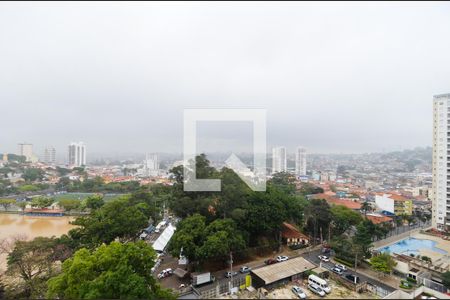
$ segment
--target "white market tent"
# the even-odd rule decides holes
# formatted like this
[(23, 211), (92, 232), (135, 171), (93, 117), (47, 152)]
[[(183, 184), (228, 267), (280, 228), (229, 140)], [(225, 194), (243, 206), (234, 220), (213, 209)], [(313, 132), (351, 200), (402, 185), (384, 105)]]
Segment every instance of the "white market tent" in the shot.
[(176, 228), (171, 225), (173, 224), (169, 224), (168, 226), (162, 233), (158, 238), (152, 245), (155, 251), (159, 252), (163, 252), (174, 233), (176, 229)]

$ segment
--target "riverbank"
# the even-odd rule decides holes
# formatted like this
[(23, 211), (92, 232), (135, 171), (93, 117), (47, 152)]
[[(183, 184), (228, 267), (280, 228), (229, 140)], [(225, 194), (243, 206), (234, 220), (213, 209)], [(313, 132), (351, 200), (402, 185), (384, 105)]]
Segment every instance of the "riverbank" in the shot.
[[(29, 216), (16, 213), (0, 213), (0, 242), (4, 240), (11, 241), (18, 238), (23, 239), (30, 240), (36, 237), (41, 236), (45, 237), (60, 236), (67, 233), (70, 230), (77, 227), (69, 223), (75, 219), (73, 216), (63, 216), (59, 217), (47, 216)], [(6, 269), (6, 254), (2, 254), (0, 257), (0, 273)]]

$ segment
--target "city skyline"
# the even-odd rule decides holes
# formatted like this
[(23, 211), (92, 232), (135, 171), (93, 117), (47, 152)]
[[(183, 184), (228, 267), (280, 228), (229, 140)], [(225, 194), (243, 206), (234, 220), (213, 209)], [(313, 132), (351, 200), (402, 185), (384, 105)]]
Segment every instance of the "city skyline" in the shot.
[[(17, 122), (13, 113), (4, 115), (4, 124), (15, 124), (1, 133), (0, 148), (6, 152), (14, 152), (17, 141), (26, 140), (43, 149), (46, 144), (62, 150), (69, 140), (81, 140), (90, 145), (90, 152), (133, 151), (178, 153), (182, 151), (182, 115), (185, 108), (267, 108), (267, 134), (269, 146), (281, 144), (293, 149), (299, 143), (316, 153), (357, 153), (404, 149), (431, 145), (432, 124), (430, 96), (449, 91), (450, 69), (441, 67), (449, 63), (450, 41), (444, 37), (450, 35), (449, 5), (445, 3), (428, 3), (400, 6), (396, 4), (324, 6), (316, 5), (291, 4), (287, 7), (269, 3), (257, 7), (209, 5), (196, 7), (188, 4), (176, 8), (165, 4), (120, 4), (99, 9), (90, 4), (62, 6), (31, 4), (26, 7), (12, 3), (2, 3), (0, 13), (0, 40), (3, 46), (0, 50), (1, 78), (0, 99), (8, 102), (8, 111), (21, 111), (21, 122)], [(226, 130), (220, 130), (210, 137), (212, 150), (222, 150), (224, 145), (238, 145), (246, 141), (235, 137), (222, 138)], [(78, 24), (81, 17), (86, 20), (86, 24)]]

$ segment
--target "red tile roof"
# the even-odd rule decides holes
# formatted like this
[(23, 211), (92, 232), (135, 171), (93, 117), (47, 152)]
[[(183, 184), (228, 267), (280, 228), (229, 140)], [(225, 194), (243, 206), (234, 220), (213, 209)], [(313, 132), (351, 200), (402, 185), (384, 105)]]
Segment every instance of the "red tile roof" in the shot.
[(385, 216), (367, 215), (366, 218), (371, 221), (373, 222), (371, 223), (378, 224), (387, 222), (391, 222), (392, 220), (392, 218)]
[(309, 240), (309, 237), (300, 232), (296, 227), (291, 224), (284, 222), (282, 225), (282, 237), (285, 238), (300, 238), (304, 239)]

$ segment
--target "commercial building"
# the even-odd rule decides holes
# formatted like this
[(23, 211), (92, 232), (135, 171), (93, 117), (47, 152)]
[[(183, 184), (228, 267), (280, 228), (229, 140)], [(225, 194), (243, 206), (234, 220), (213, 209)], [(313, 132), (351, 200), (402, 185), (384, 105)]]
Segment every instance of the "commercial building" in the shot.
[(47, 146), (44, 151), (44, 155), (43, 159), (44, 163), (48, 164), (53, 165), (56, 163), (56, 152), (55, 148), (51, 146)]
[(302, 147), (298, 147), (296, 150), (295, 165), (295, 170), (296, 176), (305, 176), (306, 174), (306, 149)]
[(73, 142), (69, 144), (68, 151), (68, 162), (69, 166), (76, 167), (85, 166), (86, 164), (86, 146), (81, 142), (75, 143)]
[(413, 205), (412, 200), (400, 195), (392, 193), (390, 194), (383, 193), (375, 195), (375, 203), (378, 208), (382, 211), (389, 214), (400, 215), (412, 215)]
[(28, 143), (20, 143), (18, 144), (19, 148), (19, 155), (24, 156), (25, 156), (27, 162), (29, 162), (33, 161), (34, 157), (33, 152), (33, 145)]
[(432, 162), (432, 190), (433, 194), (432, 201), (432, 223), (433, 227), (439, 230), (445, 230), (446, 226), (450, 226), (450, 189), (449, 185), (450, 179), (450, 153), (448, 145), (450, 142), (450, 132), (449, 128), (450, 124), (450, 94), (434, 95), (433, 104), (433, 147)]
[(287, 167), (286, 148), (284, 147), (274, 147), (272, 151), (272, 173), (285, 172), (287, 171)]

